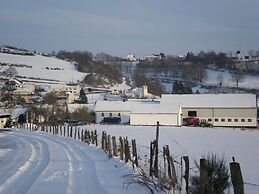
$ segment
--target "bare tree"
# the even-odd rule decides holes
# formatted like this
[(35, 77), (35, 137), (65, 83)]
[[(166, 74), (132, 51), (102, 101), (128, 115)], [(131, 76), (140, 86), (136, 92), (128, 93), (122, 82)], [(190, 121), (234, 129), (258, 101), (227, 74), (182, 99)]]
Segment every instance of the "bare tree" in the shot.
[(239, 87), (239, 83), (244, 82), (245, 78), (245, 76), (243, 72), (239, 69), (235, 69), (231, 76), (231, 80), (236, 83), (236, 87), (238, 88)]

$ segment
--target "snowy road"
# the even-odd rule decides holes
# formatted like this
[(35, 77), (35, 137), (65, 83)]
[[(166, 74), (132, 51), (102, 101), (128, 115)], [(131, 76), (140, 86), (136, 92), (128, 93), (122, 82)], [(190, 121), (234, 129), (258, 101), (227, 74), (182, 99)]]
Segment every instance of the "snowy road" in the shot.
[(78, 194), (82, 193), (91, 194), (102, 194), (147, 193), (145, 189), (137, 185), (133, 185), (127, 188), (124, 184), (123, 176), (132, 172), (131, 168), (115, 159), (109, 159), (105, 153), (100, 149), (89, 146), (81, 142), (62, 137), (36, 132), (31, 132), (23, 130), (16, 130), (14, 129), (10, 132), (0, 133), (0, 194), (9, 194), (16, 193), (23, 194), (27, 193), (32, 194), (50, 193), (61, 194)]

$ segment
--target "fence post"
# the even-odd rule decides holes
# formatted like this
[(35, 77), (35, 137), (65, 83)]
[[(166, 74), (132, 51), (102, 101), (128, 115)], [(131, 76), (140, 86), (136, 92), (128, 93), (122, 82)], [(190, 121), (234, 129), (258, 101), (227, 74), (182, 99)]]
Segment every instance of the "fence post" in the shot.
[(117, 151), (116, 138), (115, 136), (112, 136), (112, 142), (113, 152), (113, 156), (117, 157)]
[(84, 137), (84, 129), (81, 129), (81, 140), (83, 143)]
[(138, 168), (138, 158), (136, 145), (136, 141), (134, 138), (132, 141), (132, 150), (133, 160), (133, 164), (135, 164)]
[(119, 139), (120, 145), (120, 160), (123, 160), (124, 159), (123, 155), (124, 157), (124, 145), (122, 137), (120, 135)]
[(77, 126), (76, 125), (74, 132), (74, 139), (76, 139), (77, 130)]
[(111, 143), (111, 139), (109, 134), (108, 137), (108, 143), (107, 141), (108, 146), (108, 150), (107, 150), (110, 157), (112, 156)]
[(189, 194), (189, 157), (187, 156), (183, 156), (182, 159), (184, 160), (185, 164), (185, 173), (183, 177), (184, 177), (186, 185), (185, 187), (186, 191), (186, 194)]
[(155, 140), (151, 142), (150, 145), (150, 168), (149, 173), (152, 178), (153, 175), (153, 164), (154, 150), (154, 144)]
[(72, 130), (73, 126), (71, 126), (70, 129), (70, 138), (72, 138)]
[(200, 190), (199, 194), (208, 194), (208, 163), (206, 159), (200, 159)]
[(131, 161), (130, 152), (129, 145), (127, 137), (124, 139), (124, 146), (125, 150), (124, 148), (125, 154), (125, 163), (127, 163), (130, 159)]
[(154, 175), (157, 179), (158, 177), (158, 145), (159, 131), (159, 121), (157, 121), (156, 134), (155, 149), (155, 154), (154, 169)]
[(95, 143), (96, 147), (98, 147), (98, 141), (97, 134), (97, 130), (94, 131), (94, 135)]
[(79, 129), (81, 128), (78, 128), (78, 140), (82, 139), (80, 137), (80, 130)]
[(241, 171), (240, 164), (236, 162), (231, 162), (230, 165), (231, 178), (234, 189), (234, 194), (244, 194), (244, 184)]

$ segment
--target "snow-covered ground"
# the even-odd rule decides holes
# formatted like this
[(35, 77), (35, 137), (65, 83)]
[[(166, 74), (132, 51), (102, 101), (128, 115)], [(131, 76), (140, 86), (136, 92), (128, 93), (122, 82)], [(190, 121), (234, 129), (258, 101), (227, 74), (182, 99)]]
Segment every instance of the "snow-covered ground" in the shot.
[[(208, 153), (214, 153), (220, 156), (224, 156), (227, 162), (231, 162), (234, 155), (236, 161), (240, 163), (244, 181), (248, 183), (259, 184), (259, 162), (258, 164), (259, 157), (258, 153), (259, 141), (259, 131), (257, 130), (252, 131), (248, 130), (244, 131), (239, 129), (225, 128), (208, 128), (186, 127), (161, 127), (159, 139), (160, 149), (161, 151), (163, 145), (169, 145), (171, 153), (178, 162), (182, 156), (186, 155), (190, 157), (191, 167), (194, 167), (194, 160), (198, 160), (204, 155)], [(136, 139), (139, 154), (143, 160), (148, 160), (150, 142), (155, 139), (156, 126), (132, 126), (110, 125), (89, 125), (89, 126), (82, 127), (91, 130), (97, 129), (100, 135), (102, 130), (111, 135), (127, 137), (130, 139)], [(245, 189), (246, 194), (259, 194), (259, 187), (253, 186), (246, 184)], [(176, 165), (179, 173), (179, 166)]]
[[(73, 64), (69, 62), (57, 59), (58, 58), (51, 57), (47, 57), (39, 55), (31, 56), (16, 55), (0, 53), (0, 61), (1, 63), (5, 63), (31, 66), (31, 68), (27, 67), (14, 67), (17, 71), (19, 76), (31, 77), (36, 78), (47, 79), (56, 80), (64, 82), (75, 82), (78, 80), (82, 80), (88, 74), (84, 73), (78, 72)], [(4, 66), (1, 70), (2, 71), (8, 67)], [(52, 71), (51, 68), (56, 68), (56, 70), (52, 69)]]
[[(205, 81), (206, 85), (219, 85), (219, 81), (218, 78), (221, 74), (223, 79), (222, 86), (232, 87), (236, 87), (236, 83), (231, 80), (231, 74), (228, 72), (223, 72), (212, 70), (207, 70), (208, 75), (208, 79)], [(259, 76), (246, 75), (243, 82), (239, 83), (239, 87), (244, 88), (248, 88), (253, 89), (251, 88), (259, 89)]]
[(127, 188), (124, 182), (123, 176), (134, 172), (131, 167), (122, 163), (117, 159), (110, 159), (101, 149), (93, 147), (81, 142), (67, 138), (39, 132), (31, 132), (23, 130), (12, 129), (11, 132), (0, 133), (0, 194), (7, 194), (58, 194), (121, 194), (125, 193), (140, 194), (149, 193), (144, 188), (136, 184), (132, 185)]

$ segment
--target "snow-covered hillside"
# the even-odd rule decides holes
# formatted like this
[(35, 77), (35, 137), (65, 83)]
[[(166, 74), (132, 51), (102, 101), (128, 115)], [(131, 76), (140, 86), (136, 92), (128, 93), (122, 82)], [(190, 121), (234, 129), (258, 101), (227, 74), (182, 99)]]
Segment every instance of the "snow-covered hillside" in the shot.
[(0, 194), (60, 194), (110, 194), (148, 194), (147, 190), (139, 185), (133, 184), (128, 187), (124, 183), (123, 176), (134, 172), (131, 167), (122, 163), (117, 159), (111, 159), (100, 149), (92, 147), (82, 142), (62, 137), (55, 136), (38, 132), (30, 132), (23, 130), (17, 130), (13, 129), (12, 132), (0, 133)]
[[(16, 55), (10, 54), (0, 53), (0, 63), (5, 63), (16, 66), (14, 66), (17, 71), (19, 76), (23, 76), (31, 78), (31, 77), (36, 78), (55, 80), (63, 82), (74, 82), (78, 80), (82, 80), (88, 74), (84, 73), (78, 72), (73, 64), (69, 62), (57, 59), (53, 57), (47, 57), (39, 55), (32, 56)], [(2, 67), (1, 72), (7, 68), (8, 68), (8, 66), (0, 66), (0, 68)], [(21, 67), (21, 65), (26, 65), (25, 67)]]

